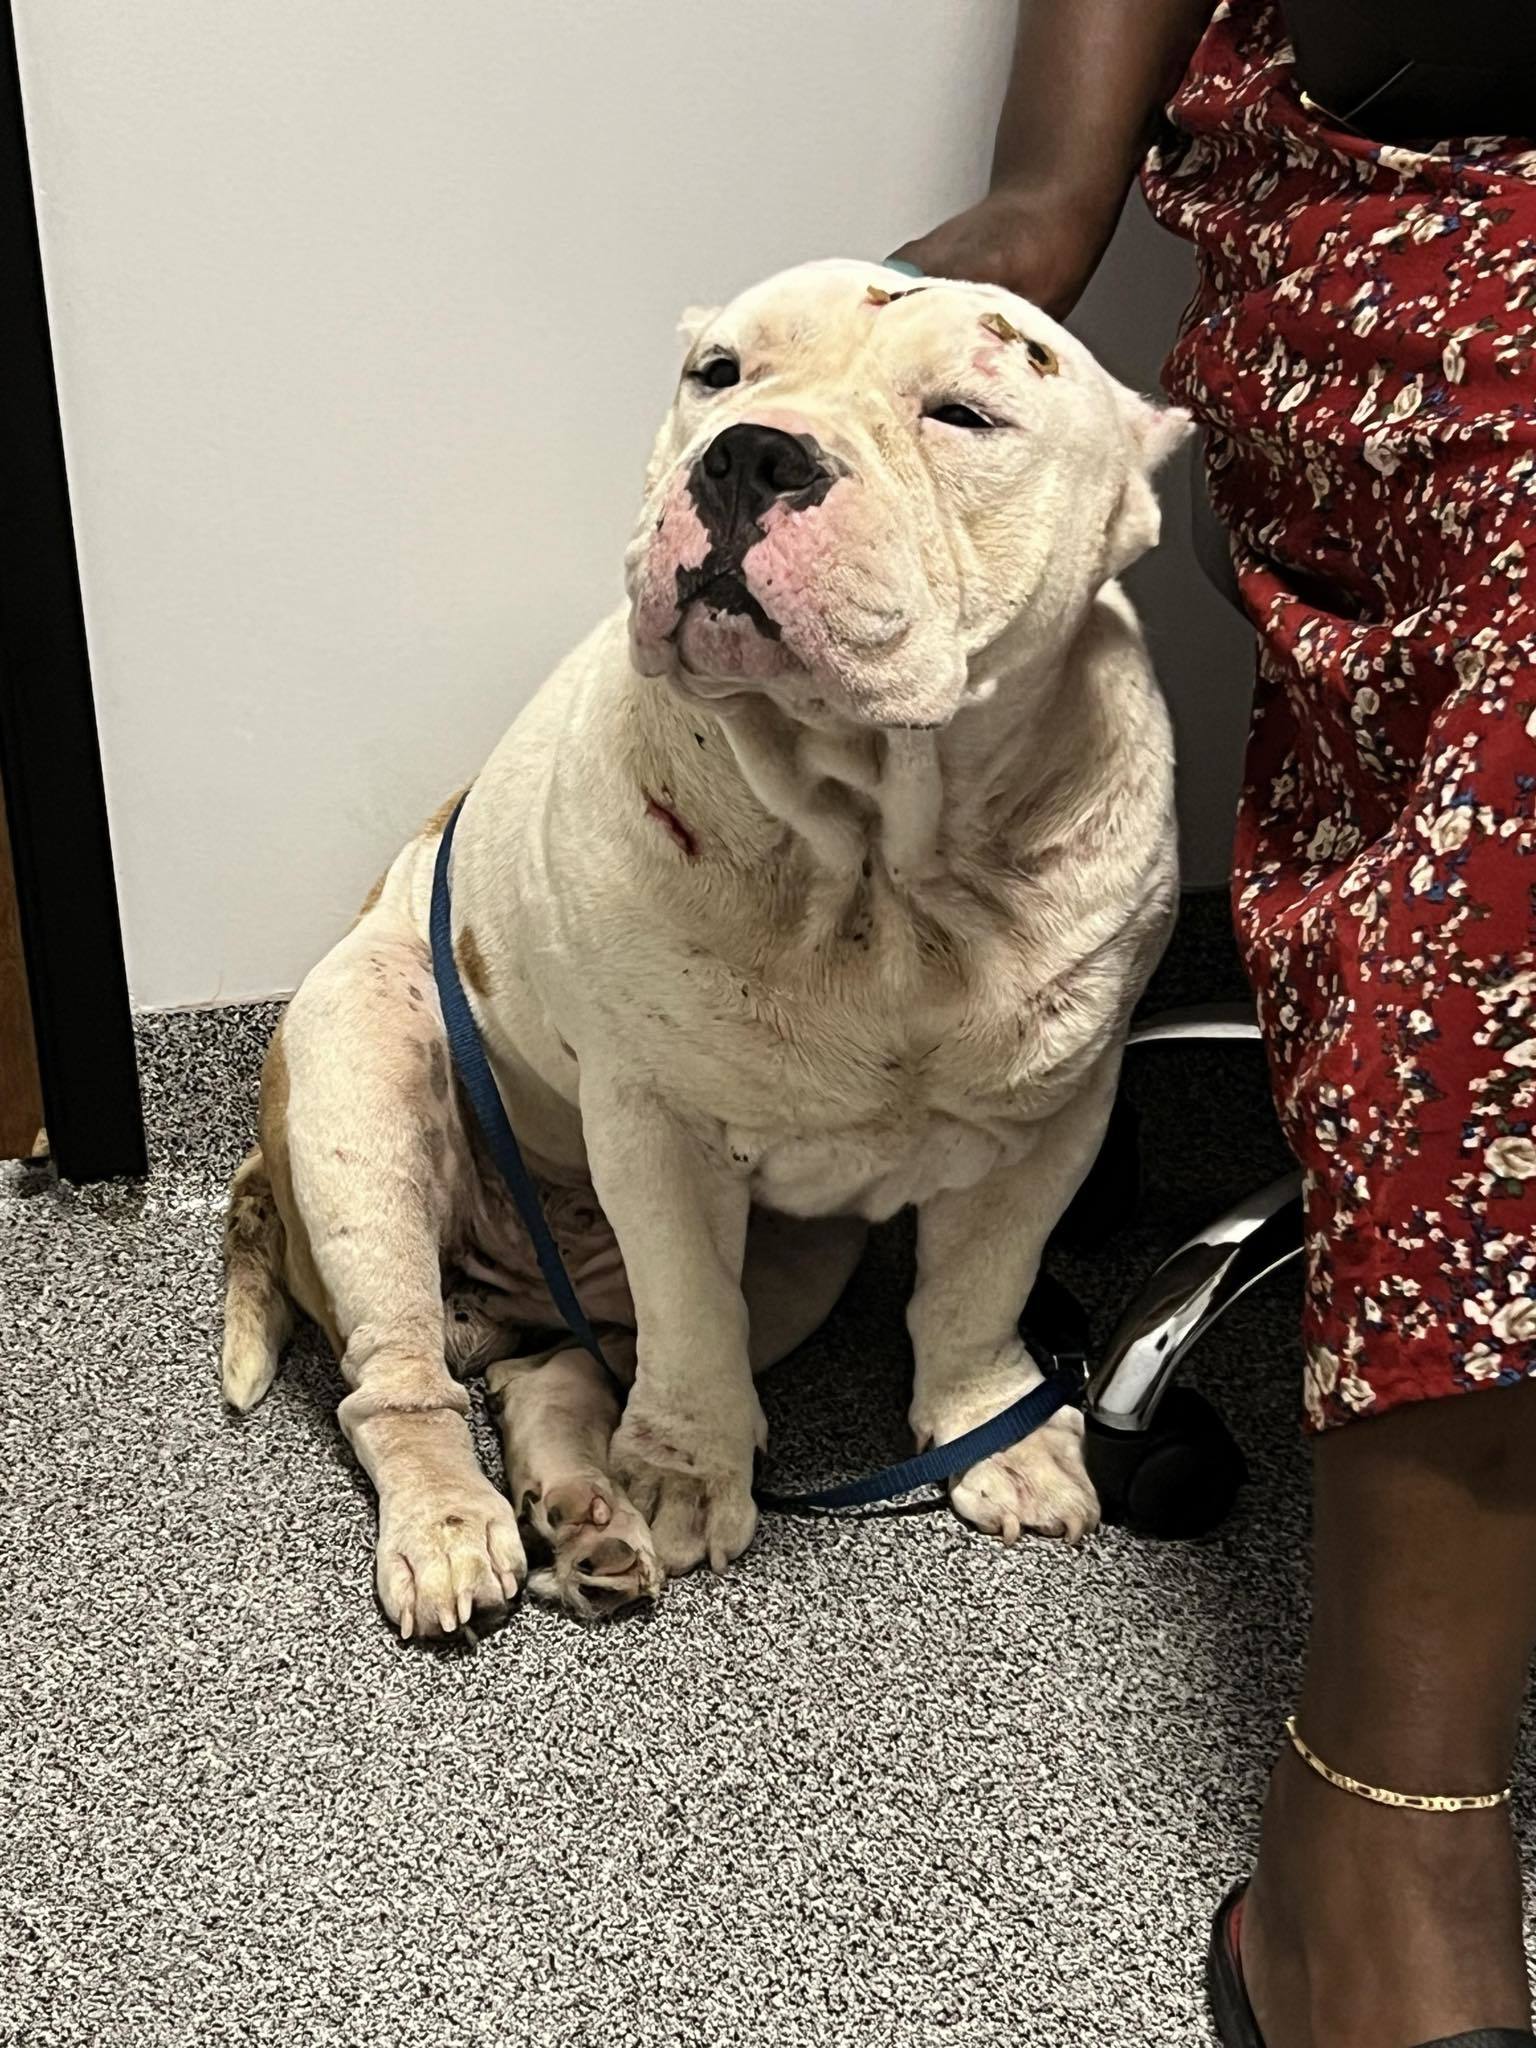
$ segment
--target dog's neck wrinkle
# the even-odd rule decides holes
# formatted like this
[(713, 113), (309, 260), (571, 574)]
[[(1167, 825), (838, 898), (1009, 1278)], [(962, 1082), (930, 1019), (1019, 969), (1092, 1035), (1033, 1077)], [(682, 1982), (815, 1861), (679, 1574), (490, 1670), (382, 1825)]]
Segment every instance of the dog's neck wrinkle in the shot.
[(944, 810), (944, 779), (937, 734), (929, 731), (891, 732), (885, 739), (881, 778), (877, 795), (881, 828), (881, 855), (888, 874), (896, 884), (916, 884), (937, 868), (940, 831)]
[(868, 834), (863, 811), (853, 789), (806, 765), (799, 759), (803, 730), (764, 699), (747, 700), (720, 717), (720, 724), (747, 788), (768, 813), (789, 827), (804, 842), (816, 867), (837, 874), (858, 873), (865, 855)]
[(917, 880), (935, 864), (944, 788), (934, 732), (881, 732), (854, 727), (832, 729), (803, 727), (762, 699), (735, 710), (720, 721), (741, 774), (757, 800), (801, 838), (817, 871), (828, 877), (855, 882), (862, 880), (877, 859), (894, 882)]
[(945, 729), (879, 731), (850, 724), (837, 727), (803, 727), (764, 697), (744, 699), (719, 721), (740, 773), (757, 801), (801, 839), (817, 872), (856, 884), (873, 858), (899, 886), (914, 886), (941, 870), (949, 854), (995, 838), (1004, 804), (1010, 824), (1029, 838), (1053, 832), (1065, 775), (1076, 786), (1071, 764), (1090, 761), (1095, 751), (1083, 732), (1103, 708), (1084, 700), (1084, 665), (1078, 655), (1092, 616), (1090, 605), (1073, 617), (1070, 630), (1037, 643), (1038, 620), (1017, 620), (973, 663), (974, 697)]
[[(946, 839), (957, 847), (996, 836), (1000, 807), (1033, 838), (1032, 816), (1046, 805), (1070, 764), (1089, 765), (1100, 753), (1085, 729), (1095, 727), (1101, 709), (1080, 654), (1089, 628), (1086, 611), (1070, 637), (1043, 651), (1021, 647), (1018, 627), (1009, 630), (976, 664), (979, 678), (991, 688), (962, 710), (939, 737), (943, 778), (948, 797), (944, 825)], [(1043, 814), (1033, 821), (1044, 830), (1047, 822)]]

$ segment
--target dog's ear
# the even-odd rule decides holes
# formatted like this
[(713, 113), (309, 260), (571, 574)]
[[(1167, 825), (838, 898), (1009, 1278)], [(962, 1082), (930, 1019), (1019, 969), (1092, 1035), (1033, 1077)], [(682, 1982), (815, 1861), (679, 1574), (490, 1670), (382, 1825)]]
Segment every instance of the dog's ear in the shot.
[(1189, 439), (1194, 425), (1191, 415), (1183, 408), (1158, 405), (1127, 389), (1123, 395), (1122, 408), (1133, 444), (1139, 452), (1144, 472), (1150, 476)]
[(691, 350), (705, 330), (722, 310), (719, 306), (704, 306), (694, 305), (684, 309), (678, 320), (677, 331), (686, 351)]
[(1129, 472), (1108, 533), (1106, 576), (1116, 576), (1157, 543), (1161, 525), (1161, 510), (1151, 477), (1190, 436), (1194, 422), (1184, 409), (1156, 405), (1123, 386), (1116, 391), (1131, 453)]

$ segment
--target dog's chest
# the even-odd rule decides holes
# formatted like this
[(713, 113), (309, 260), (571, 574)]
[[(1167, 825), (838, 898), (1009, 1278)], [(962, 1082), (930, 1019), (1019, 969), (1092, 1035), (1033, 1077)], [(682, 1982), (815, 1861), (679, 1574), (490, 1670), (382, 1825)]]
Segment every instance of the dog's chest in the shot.
[(718, 1120), (734, 1163), (748, 1167), (757, 1200), (793, 1214), (861, 1213), (877, 1219), (948, 1187), (968, 1186), (1024, 1152), (1032, 1124), (1068, 1095), (1105, 1034), (1091, 1014), (1074, 1015), (1067, 991), (1023, 932), (1002, 920), (971, 917), (963, 930), (930, 906), (889, 895), (831, 929), (790, 934), (754, 968), (729, 977), (697, 968), (690, 978), (711, 1021), (705, 1034), (686, 1033), (690, 1059), (699, 1061), (697, 1105)]

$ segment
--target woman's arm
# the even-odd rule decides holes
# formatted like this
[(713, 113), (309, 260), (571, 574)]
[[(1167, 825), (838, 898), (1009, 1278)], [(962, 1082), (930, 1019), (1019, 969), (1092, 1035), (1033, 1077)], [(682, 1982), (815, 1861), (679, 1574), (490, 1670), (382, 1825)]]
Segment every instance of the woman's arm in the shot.
[(929, 273), (1004, 284), (1058, 316), (1065, 315), (1085, 287), (1115, 228), (1128, 186), (1152, 136), (1158, 110), (1172, 94), (1214, 9), (1214, 0), (1021, 0), (1011, 75), (997, 131), (990, 193), (979, 204), (894, 252)]

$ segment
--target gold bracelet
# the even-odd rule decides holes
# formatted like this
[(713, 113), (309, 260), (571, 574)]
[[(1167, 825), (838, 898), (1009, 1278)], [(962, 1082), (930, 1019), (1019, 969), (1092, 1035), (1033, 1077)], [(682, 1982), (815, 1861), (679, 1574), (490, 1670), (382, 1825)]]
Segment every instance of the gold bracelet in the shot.
[(1293, 1715), (1285, 1722), (1285, 1730), (1295, 1750), (1311, 1769), (1336, 1788), (1378, 1804), (1397, 1809), (1442, 1813), (1487, 1810), (1508, 1803), (1512, 1795), (1511, 1786), (1497, 1792), (1465, 1795), (1408, 1794), (1372, 1786), (1331, 1768), (1312, 1751), (1299, 1734)]

